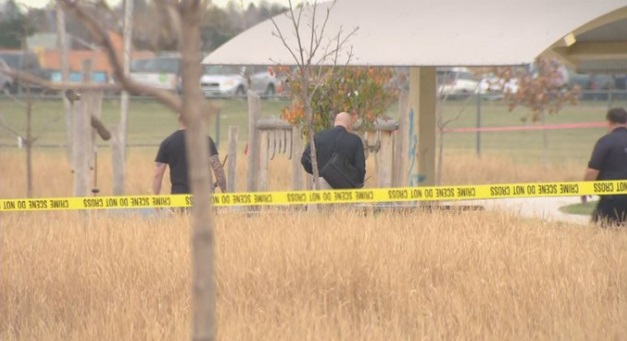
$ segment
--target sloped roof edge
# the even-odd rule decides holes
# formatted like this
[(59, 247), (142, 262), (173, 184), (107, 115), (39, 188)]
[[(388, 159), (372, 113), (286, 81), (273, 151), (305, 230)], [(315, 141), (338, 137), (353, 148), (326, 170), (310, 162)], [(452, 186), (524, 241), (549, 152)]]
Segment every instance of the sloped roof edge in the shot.
[[(465, 66), (518, 65), (530, 63), (539, 55), (571, 33), (584, 25), (625, 7), (624, 0), (601, 0), (593, 2), (586, 0), (422, 0), (339, 0), (330, 11), (327, 25), (322, 40), (331, 44), (339, 32), (347, 33), (357, 27), (356, 32), (344, 47), (353, 51), (352, 58), (348, 59), (345, 53), (340, 54), (336, 63), (354, 65), (387, 66)], [(294, 57), (276, 35), (277, 31), (270, 20), (266, 20), (235, 37), (204, 58), (203, 63), (208, 64), (241, 65), (296, 65)], [(277, 25), (286, 38), (285, 43), (297, 52), (297, 42), (294, 36), (294, 26), (285, 13), (274, 17)], [(311, 29), (313, 6), (306, 6), (301, 18), (300, 29), (305, 35), (304, 42), (308, 45)], [(316, 4), (316, 25), (321, 25), (332, 2)], [(330, 57), (321, 64), (334, 64)], [(318, 52), (319, 57), (323, 48), (333, 45), (324, 44)]]

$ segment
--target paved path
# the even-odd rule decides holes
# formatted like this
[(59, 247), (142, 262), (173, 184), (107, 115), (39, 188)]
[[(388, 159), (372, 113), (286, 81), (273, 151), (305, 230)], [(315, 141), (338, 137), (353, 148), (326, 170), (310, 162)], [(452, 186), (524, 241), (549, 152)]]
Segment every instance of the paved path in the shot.
[[(567, 214), (560, 211), (559, 208), (566, 205), (580, 203), (580, 197), (548, 197), (546, 198), (526, 198), (504, 199), (491, 199), (471, 201), (459, 201), (446, 203), (452, 205), (478, 205), (483, 206), (486, 210), (501, 211), (506, 210), (524, 217), (543, 219), (547, 221), (560, 221), (584, 225), (589, 223), (590, 217), (583, 215)], [(111, 214), (139, 214), (147, 217), (160, 215), (155, 210), (149, 209), (110, 210)], [(588, 200), (598, 200), (594, 197)], [(594, 206), (594, 203), (589, 204)]]
[[(591, 217), (584, 215), (567, 214), (560, 211), (559, 208), (566, 205), (580, 203), (580, 197), (549, 197), (547, 198), (533, 198), (499, 199), (483, 200), (468, 202), (469, 203), (485, 206), (486, 210), (505, 210), (519, 214), (526, 217), (538, 218), (549, 221), (563, 221), (585, 225), (589, 223)], [(590, 201), (598, 199), (593, 197)], [(594, 203), (589, 203), (589, 205), (594, 205)]]

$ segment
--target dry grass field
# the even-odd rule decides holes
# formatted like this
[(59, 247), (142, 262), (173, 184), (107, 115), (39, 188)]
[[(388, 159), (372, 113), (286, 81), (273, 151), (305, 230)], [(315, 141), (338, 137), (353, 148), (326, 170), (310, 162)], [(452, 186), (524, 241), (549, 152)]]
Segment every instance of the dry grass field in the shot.
[[(329, 215), (275, 214), (252, 217), (230, 213), (216, 217), (218, 340), (621, 340), (627, 339), (627, 233), (565, 224), (547, 224), (503, 214), (485, 213), (392, 215), (366, 216), (340, 211)], [(189, 340), (190, 323), (190, 236), (187, 217), (123, 217), (100, 212), (85, 216), (72, 213), (9, 214), (2, 217), (0, 240), (1, 271), (0, 286), (0, 339), (5, 340)]]
[[(627, 340), (627, 232), (523, 219), (512, 215), (488, 212), (391, 214), (368, 215), (340, 210), (331, 214), (273, 213), (252, 216), (225, 212), (216, 216), (218, 338), (224, 340)], [(83, 215), (73, 212), (12, 213), (0, 215), (0, 340), (188, 340), (190, 327), (190, 224), (186, 216), (128, 216), (98, 211)], [(486, 156), (481, 162), (470, 156), (447, 154), (444, 182), (474, 184), (519, 181), (578, 180), (582, 165), (564, 163), (547, 169), (532, 165), (523, 167), (500, 155)], [(35, 152), (35, 197), (70, 195), (72, 178), (62, 152)], [(0, 154), (0, 197), (24, 196), (24, 155), (14, 149)], [(132, 194), (149, 193), (153, 151), (131, 149), (127, 191)], [(283, 158), (271, 162), (270, 190), (289, 188), (289, 162)], [(109, 156), (104, 151), (99, 158), (99, 185), (104, 195), (111, 192)], [(245, 157), (238, 155), (239, 189), (244, 187)], [(373, 160), (369, 162), (369, 173), (374, 173)], [(375, 186), (373, 177), (367, 186)]]
[[(580, 181), (585, 164), (565, 161), (552, 164), (545, 169), (541, 164), (515, 162), (511, 157), (495, 153), (486, 154), (481, 159), (463, 152), (446, 152), (444, 159), (444, 167), (442, 178), (442, 185), (466, 184), (486, 184), (516, 182), (561, 181)], [(64, 152), (60, 149), (35, 149), (33, 159), (33, 197), (72, 196), (72, 174)], [(0, 197), (5, 198), (25, 197), (26, 193), (26, 171), (24, 150), (8, 148), (0, 151)], [(156, 148), (129, 148), (127, 171), (126, 190), (129, 195), (151, 194), (151, 182)], [(268, 183), (268, 190), (286, 190), (290, 189), (291, 161), (281, 154), (269, 162)], [(112, 195), (112, 169), (109, 149), (102, 149), (98, 153), (97, 185), (103, 195)], [(241, 147), (237, 156), (236, 177), (236, 191), (246, 191), (246, 156)], [(377, 185), (376, 168), (374, 158), (368, 157), (367, 162), (366, 187), (371, 188)], [(164, 194), (169, 192), (168, 173), (165, 174), (163, 185)]]

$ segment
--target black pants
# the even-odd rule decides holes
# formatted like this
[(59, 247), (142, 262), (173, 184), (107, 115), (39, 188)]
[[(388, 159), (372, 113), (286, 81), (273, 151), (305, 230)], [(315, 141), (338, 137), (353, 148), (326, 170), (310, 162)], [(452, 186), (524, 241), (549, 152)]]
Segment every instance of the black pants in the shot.
[(599, 223), (603, 226), (619, 226), (627, 224), (627, 195), (615, 195), (613, 196), (602, 196), (599, 201), (596, 208), (593, 213), (592, 218), (592, 222)]

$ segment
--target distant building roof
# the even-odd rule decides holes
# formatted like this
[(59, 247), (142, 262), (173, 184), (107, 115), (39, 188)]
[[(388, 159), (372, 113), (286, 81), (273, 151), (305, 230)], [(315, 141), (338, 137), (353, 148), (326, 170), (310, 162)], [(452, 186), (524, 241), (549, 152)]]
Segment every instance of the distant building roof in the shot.
[[(112, 74), (112, 68), (109, 62), (107, 54), (99, 46), (94, 46), (68, 34), (68, 43), (72, 42), (68, 47), (68, 60), (70, 70), (77, 72), (81, 71), (83, 59), (92, 59), (92, 69), (96, 72), (105, 72), (108, 74)], [(27, 39), (28, 49), (36, 53), (40, 63), (43, 68), (53, 70), (61, 70), (61, 54), (57, 44), (57, 33), (37, 33)], [(109, 37), (115, 50), (121, 58), (123, 51), (123, 40), (121, 36), (114, 32), (109, 32)], [(150, 51), (139, 51), (135, 50), (131, 52), (131, 59), (148, 58), (152, 57), (156, 54)]]
[[(27, 44), (28, 48), (33, 50), (38, 49), (58, 49), (58, 37), (57, 33), (53, 32), (39, 32), (41, 33), (36, 33), (27, 38)], [(98, 48), (96, 45), (74, 36), (70, 34), (67, 34), (66, 42), (68, 49), (93, 50)]]

